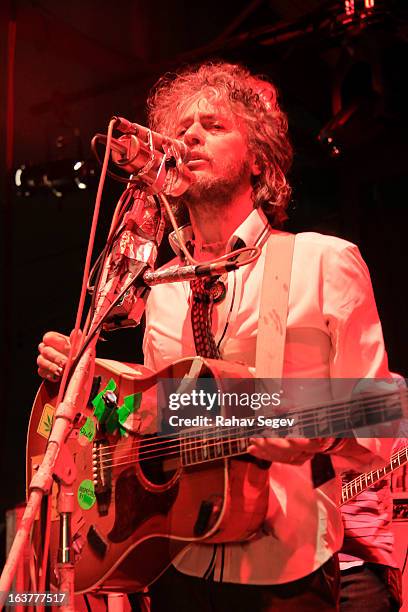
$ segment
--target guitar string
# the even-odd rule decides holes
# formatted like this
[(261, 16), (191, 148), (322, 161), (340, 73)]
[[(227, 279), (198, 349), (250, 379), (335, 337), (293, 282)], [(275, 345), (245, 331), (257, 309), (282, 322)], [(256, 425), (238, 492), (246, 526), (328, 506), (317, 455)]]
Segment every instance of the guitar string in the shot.
[[(358, 495), (362, 491), (350, 492), (344, 493), (344, 489), (346, 488), (356, 480), (360, 478), (364, 479), (367, 474), (362, 474), (357, 478), (350, 482), (342, 485), (342, 490), (340, 506), (344, 505), (346, 503)], [(400, 450), (392, 456), (390, 460), (390, 464), (394, 462), (396, 459), (401, 460), (400, 454), (405, 455), (404, 462), (397, 467), (403, 466), (408, 460), (408, 446)], [(115, 495), (116, 487), (116, 483), (112, 481), (112, 495)], [(381, 472), (388, 468), (389, 464), (379, 469), (374, 472)], [(369, 484), (374, 484), (383, 478), (386, 474), (385, 472), (383, 476), (378, 476), (378, 480)], [(364, 485), (368, 485), (367, 481)]]
[[(399, 467), (408, 461), (408, 445), (391, 456), (390, 460), (386, 465), (382, 467), (364, 474), (361, 474), (352, 480), (346, 483), (345, 482), (342, 488), (346, 491), (342, 495), (342, 501), (348, 501), (354, 497), (360, 492), (360, 488), (367, 484), (370, 479), (372, 485), (383, 478), (379, 473), (383, 473), (385, 475), (393, 470), (393, 464), (397, 462)], [(401, 459), (404, 459), (403, 463), (401, 465)], [(354, 492), (353, 489), (357, 489)]]
[[(343, 485), (342, 490), (341, 504), (351, 500), (352, 498), (357, 496), (360, 491), (360, 490), (355, 491), (357, 492), (349, 491), (347, 493), (347, 498), (346, 496), (343, 492), (344, 488), (348, 488), (346, 487), (351, 483), (347, 483), (347, 485)], [(115, 467), (124, 465), (128, 465), (128, 461), (123, 463), (119, 463), (115, 464)], [(384, 471), (388, 466), (388, 465), (381, 468), (380, 468), (375, 472)], [(405, 452), (407, 455), (406, 459), (408, 460), (407, 448)], [(382, 476), (378, 476), (378, 480), (381, 480)], [(214, 458), (215, 460), (218, 459), (223, 458), (221, 457), (219, 458)], [(388, 472), (384, 472), (384, 477), (387, 473)], [(364, 474), (360, 477), (364, 478)], [(402, 452), (403, 453), (405, 451), (399, 451), (400, 453)], [(376, 481), (370, 484), (375, 484)], [(366, 486), (369, 483), (365, 482)], [(202, 463), (204, 462), (200, 462), (198, 463)], [(350, 481), (353, 482), (355, 481)]]
[[(187, 455), (190, 452), (198, 452), (203, 449), (208, 451), (213, 448), (220, 447), (246, 440), (248, 439), (248, 433), (256, 433), (264, 428), (249, 428), (244, 437), (241, 429), (236, 434), (237, 437), (230, 437), (227, 439), (222, 438), (222, 436), (214, 437), (214, 442), (208, 441), (201, 443), (199, 438), (185, 439), (181, 440), (183, 448), (181, 452), (181, 445), (179, 442), (175, 445), (170, 445), (174, 440), (159, 442), (161, 448), (144, 450), (144, 444), (140, 449), (134, 450), (129, 454), (120, 455), (120, 450), (115, 453), (105, 453), (103, 459), (100, 454), (98, 458), (103, 467), (109, 467), (109, 461), (112, 461), (112, 465), (114, 464), (113, 459), (130, 459), (134, 460), (137, 455), (143, 461), (164, 457), (169, 457), (172, 455), (178, 456), (182, 452)], [(245, 448), (237, 450), (238, 455), (245, 451)], [(155, 450), (161, 451), (155, 454)], [(222, 457), (222, 450), (221, 457), (214, 457), (214, 459)], [(122, 462), (120, 465), (124, 465)]]
[[(215, 461), (220, 459), (224, 459), (222, 455), (217, 457), (212, 457), (209, 459), (205, 459), (200, 461), (196, 461), (192, 463), (185, 464), (181, 464), (187, 467), (202, 463), (206, 463), (209, 461)], [(124, 466), (125, 465), (130, 465), (134, 462), (132, 461), (126, 461), (122, 462), (115, 463), (111, 466), (103, 466), (104, 468)], [(169, 455), (179, 456), (178, 452), (173, 452), (168, 455), (164, 455), (165, 458), (168, 458)], [(141, 463), (147, 461), (147, 459), (143, 459), (143, 460), (138, 463)], [(239, 455), (243, 453), (239, 452), (238, 452), (234, 455)], [(137, 457), (133, 457), (133, 461), (135, 458)]]
[[(210, 461), (216, 461), (224, 458), (221, 456), (219, 457), (212, 457), (199, 461), (195, 461), (194, 463), (182, 464), (185, 467), (196, 465), (203, 463), (207, 463)], [(125, 462), (119, 463), (114, 463), (115, 467), (117, 467), (127, 465), (131, 465), (132, 462), (126, 461)], [(174, 451), (173, 455), (178, 456)], [(146, 462), (146, 459), (142, 460)], [(360, 493), (358, 491), (356, 494)], [(380, 477), (379, 480), (381, 479)]]
[[(210, 442), (211, 438), (217, 440), (212, 446), (218, 446), (220, 442), (226, 444), (230, 441), (232, 442), (239, 439), (245, 440), (249, 437), (254, 437), (255, 434), (260, 434), (264, 432), (265, 428), (260, 426), (253, 428), (249, 427), (245, 429), (241, 427), (228, 428), (228, 435), (221, 429), (214, 430), (214, 428), (208, 429), (206, 438), (201, 445), (200, 443), (203, 433), (195, 437), (193, 433), (179, 433), (177, 438), (163, 439), (154, 438), (156, 442), (144, 442), (152, 437), (145, 438), (142, 442), (143, 450), (141, 454), (148, 455), (152, 458), (156, 456), (152, 454), (156, 450), (179, 448), (180, 441), (182, 441), (187, 451), (189, 451), (188, 444), (196, 450), (206, 447), (211, 446)], [(117, 445), (101, 446), (99, 453), (100, 459), (112, 456), (118, 453)], [(382, 412), (382, 406), (377, 407), (374, 403), (370, 408), (370, 416), (377, 412)], [(345, 422), (344, 418), (339, 419), (333, 418), (332, 423), (334, 428), (336, 421)], [(349, 422), (348, 427), (342, 431), (344, 433), (353, 428)], [(336, 431), (341, 434), (341, 429)], [(313, 437), (320, 437), (315, 434)], [(283, 436), (273, 436), (277, 438)], [(108, 449), (114, 449), (113, 452)]]
[[(327, 415), (318, 414), (318, 416), (311, 414), (303, 418), (304, 413), (315, 412), (315, 409), (302, 410), (302, 412), (291, 412), (274, 418), (282, 418), (301, 417), (300, 424), (303, 429), (317, 425), (321, 421), (323, 416), (330, 417), (333, 424), (336, 421), (347, 420), (351, 430), (353, 427), (349, 420), (349, 403), (343, 403), (341, 408), (336, 410), (330, 411), (331, 406), (328, 406)], [(381, 410), (385, 400), (398, 399), (394, 396), (400, 397), (401, 393), (399, 391), (386, 394), (380, 398), (376, 397), (363, 399), (359, 401), (359, 406), (365, 408), (371, 414), (373, 410)], [(157, 434), (152, 434), (145, 437), (144, 440), (155, 440), (150, 443), (144, 445), (145, 448), (159, 446), (166, 442), (176, 442), (181, 437), (186, 435), (186, 431), (176, 435), (173, 439), (161, 440), (157, 438)], [(102, 455), (109, 454), (110, 449), (116, 449), (118, 444), (107, 445), (102, 447), (103, 450)], [(214, 428), (209, 427), (207, 431), (210, 435), (214, 435)], [(263, 427), (257, 427), (253, 431), (263, 431)], [(229, 432), (235, 428), (228, 428)], [(205, 433), (205, 428), (200, 431)]]
[[(357, 496), (361, 491), (361, 487), (369, 485), (368, 480), (373, 480), (370, 477), (374, 472), (376, 476), (376, 480), (371, 482), (370, 485), (373, 485), (387, 475), (387, 469), (392, 469), (392, 464), (398, 461), (399, 463), (398, 468), (408, 462), (408, 445), (392, 455), (389, 462), (384, 466), (366, 474), (362, 474), (348, 483), (343, 484), (340, 505), (343, 505)], [(115, 483), (112, 483), (112, 494), (114, 494), (115, 488)], [(359, 487), (354, 491), (352, 490), (358, 482)], [(404, 459), (403, 463), (401, 465), (401, 459)], [(123, 464), (115, 464), (115, 466), (121, 465)]]
[[(293, 411), (288, 413), (282, 414), (274, 418), (281, 418), (302, 417), (305, 413), (306, 417), (301, 419), (301, 424), (305, 427), (309, 427), (317, 423), (317, 418), (320, 422), (322, 415), (320, 412), (317, 416), (312, 414), (318, 410), (315, 407), (310, 409), (305, 409), (300, 412)], [(389, 400), (395, 397), (400, 398), (401, 394), (401, 391), (397, 391), (379, 396), (375, 396), (353, 401), (363, 407), (368, 407), (372, 406), (374, 402), (378, 402), (379, 407), (385, 399)], [(348, 416), (349, 401), (335, 404), (334, 407), (340, 406), (340, 410), (331, 411), (332, 406), (329, 404), (322, 404), (323, 407), (327, 407), (327, 416), (341, 414), (341, 409), (344, 415)], [(161, 441), (157, 441), (157, 433), (151, 434), (150, 438), (156, 440), (151, 445), (156, 445), (161, 443)], [(116, 448), (117, 444), (104, 446), (104, 449)], [(310, 413), (310, 417), (308, 417), (306, 413)], [(213, 428), (209, 428), (208, 431), (212, 431)], [(184, 435), (186, 434), (178, 434), (178, 436)], [(408, 389), (406, 393), (408, 398)], [(145, 440), (149, 437), (148, 435)]]

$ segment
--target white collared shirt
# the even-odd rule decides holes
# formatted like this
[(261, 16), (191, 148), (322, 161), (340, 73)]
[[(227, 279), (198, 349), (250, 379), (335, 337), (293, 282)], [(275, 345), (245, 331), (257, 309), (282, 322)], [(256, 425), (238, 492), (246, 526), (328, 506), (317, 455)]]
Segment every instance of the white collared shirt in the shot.
[[(296, 235), (293, 259), (283, 376), (295, 378), (339, 378), (390, 377), (383, 338), (368, 271), (355, 245), (339, 238), (309, 232)], [(341, 481), (333, 478), (320, 489), (312, 486), (309, 460), (302, 467), (274, 462), (270, 469), (270, 510), (267, 520), (269, 534), (253, 541), (218, 546), (213, 560), (214, 547), (210, 545), (192, 545), (178, 556), (174, 564), (181, 572), (203, 577), (213, 561), (215, 580), (253, 584), (277, 584), (298, 579), (314, 571), (341, 547), (343, 533), (341, 517), (338, 507)], [(254, 366), (261, 287), (266, 250), (265, 243), (260, 256), (255, 262), (228, 274), (226, 299), (213, 308), (213, 332), (223, 360), (244, 362), (250, 366)], [(190, 287), (188, 282), (153, 286), (147, 302), (144, 347), (145, 365), (155, 371), (180, 358), (195, 355), (195, 348), (191, 324)], [(247, 246), (258, 243), (268, 230), (265, 217), (260, 210), (254, 210), (229, 240), (230, 249), (238, 236)], [(358, 441), (380, 459), (388, 455), (392, 442), (366, 438)], [(355, 461), (354, 468), (364, 468)]]

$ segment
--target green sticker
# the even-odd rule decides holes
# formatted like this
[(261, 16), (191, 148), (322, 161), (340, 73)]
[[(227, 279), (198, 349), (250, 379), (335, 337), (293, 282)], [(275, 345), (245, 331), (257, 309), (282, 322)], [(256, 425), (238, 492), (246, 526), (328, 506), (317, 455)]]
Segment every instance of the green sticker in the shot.
[(124, 404), (118, 408), (118, 417), (119, 423), (123, 424), (131, 413), (135, 412), (140, 406), (142, 398), (142, 394), (140, 392), (124, 397)]
[(91, 442), (95, 436), (96, 432), (96, 429), (94, 421), (91, 417), (88, 417), (85, 422), (83, 426), (81, 428), (79, 433), (84, 436)]
[(96, 500), (95, 492), (94, 489), (94, 485), (92, 481), (88, 479), (82, 481), (78, 488), (77, 499), (78, 497), (78, 503), (81, 508), (85, 510), (89, 510), (94, 504)]
[(98, 393), (96, 397), (91, 401), (95, 409), (94, 411), (94, 415), (99, 422), (103, 423), (106, 418), (106, 405), (103, 399), (103, 395), (108, 391), (116, 391), (116, 382), (111, 378), (104, 389)]
[(115, 410), (109, 411), (103, 397), (107, 391), (116, 391), (117, 386), (114, 379), (110, 379), (104, 389), (93, 399), (92, 403), (94, 407), (94, 412), (93, 414), (100, 424), (104, 425), (105, 429), (110, 434), (114, 434), (117, 429), (122, 437), (128, 435), (123, 425), (130, 414), (138, 410), (141, 404), (142, 396), (140, 392), (124, 397), (124, 403)]

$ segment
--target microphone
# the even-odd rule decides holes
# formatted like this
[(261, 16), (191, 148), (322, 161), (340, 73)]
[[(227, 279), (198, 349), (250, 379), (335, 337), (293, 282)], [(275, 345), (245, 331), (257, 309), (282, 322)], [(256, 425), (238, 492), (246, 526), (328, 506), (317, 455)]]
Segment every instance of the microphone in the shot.
[(115, 121), (114, 127), (125, 134), (117, 139), (112, 139), (112, 158), (115, 163), (131, 174), (135, 174), (135, 178), (141, 180), (148, 188), (148, 193), (153, 194), (162, 193), (176, 197), (181, 196), (195, 179), (193, 174), (186, 165), (190, 158), (190, 151), (184, 142), (167, 137), (138, 124), (133, 123), (122, 117), (112, 117)]
[(231, 261), (224, 261), (211, 264), (201, 264), (182, 266), (174, 265), (162, 270), (154, 271), (146, 271), (143, 276), (145, 283), (150, 286), (158, 284), (173, 282), (179, 282), (193, 280), (202, 277), (210, 277), (219, 276), (226, 272), (230, 272), (234, 270), (238, 269), (239, 265), (235, 262)]
[[(134, 175), (134, 180), (142, 183), (147, 194), (152, 195), (161, 193), (175, 197), (181, 196), (195, 179), (194, 175), (186, 165), (190, 158), (189, 148), (181, 141), (169, 138), (121, 117), (113, 117), (115, 127), (124, 134), (118, 138), (112, 138), (110, 143), (113, 162), (128, 173)], [(95, 143), (100, 142), (106, 145), (107, 137), (103, 134), (96, 134), (92, 140), (92, 147), (95, 151)]]
[(115, 116), (111, 118), (115, 121), (114, 128), (125, 134), (131, 134), (146, 141), (150, 138), (152, 139), (153, 145), (156, 150), (161, 150), (166, 153), (166, 148), (170, 146), (174, 148), (179, 154), (182, 162), (187, 163), (190, 159), (190, 151), (185, 143), (177, 139), (173, 139), (153, 131), (136, 123), (133, 123), (122, 117), (117, 117)]

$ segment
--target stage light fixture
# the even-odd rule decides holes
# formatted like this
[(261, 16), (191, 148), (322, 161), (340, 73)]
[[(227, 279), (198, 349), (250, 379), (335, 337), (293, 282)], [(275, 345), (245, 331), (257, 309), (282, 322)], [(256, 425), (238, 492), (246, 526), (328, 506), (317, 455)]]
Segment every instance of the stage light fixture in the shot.
[(65, 159), (34, 165), (22, 165), (15, 170), (14, 177), (14, 182), (17, 194), (24, 197), (29, 197), (38, 194), (52, 193), (55, 197), (62, 198), (64, 194), (91, 188), (96, 185), (98, 168), (97, 162), (93, 160), (85, 160)]

